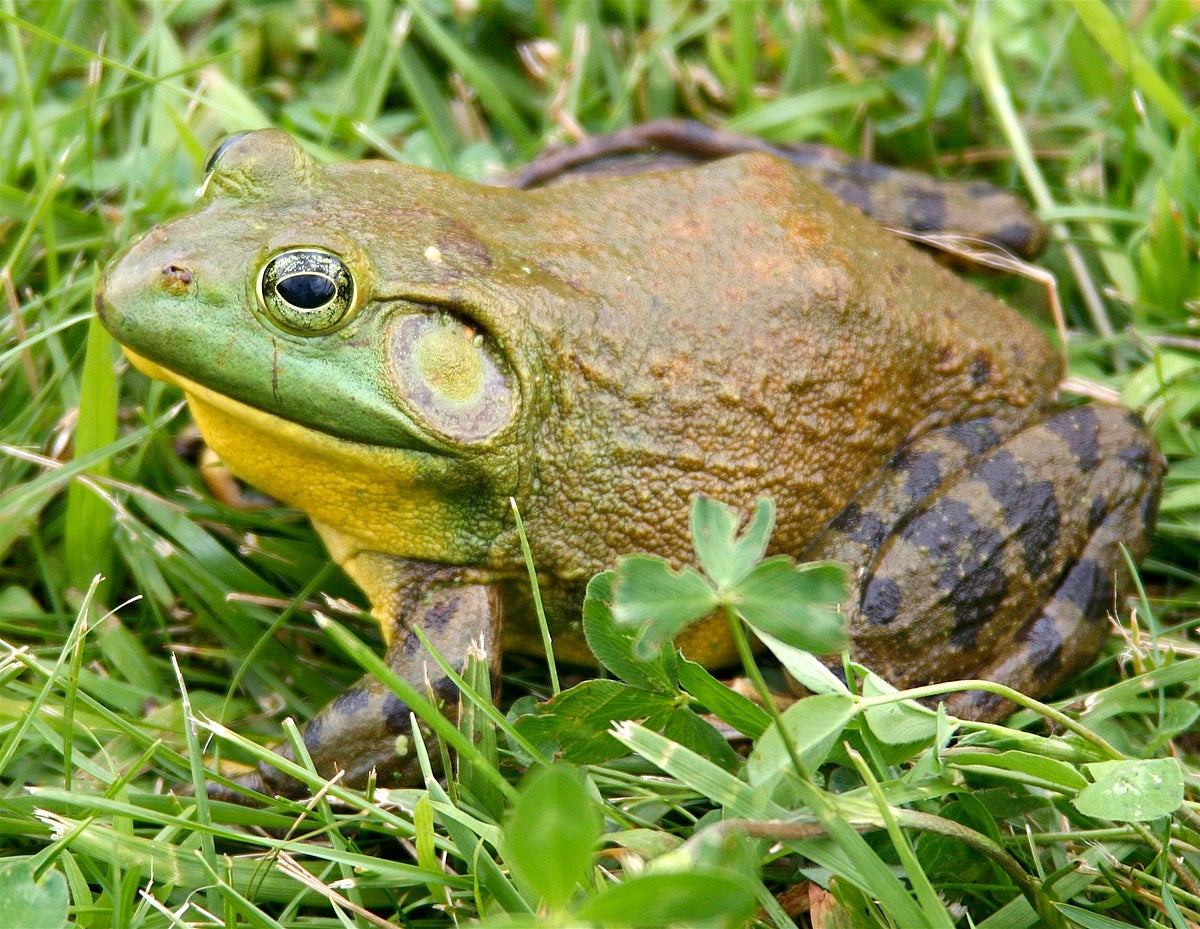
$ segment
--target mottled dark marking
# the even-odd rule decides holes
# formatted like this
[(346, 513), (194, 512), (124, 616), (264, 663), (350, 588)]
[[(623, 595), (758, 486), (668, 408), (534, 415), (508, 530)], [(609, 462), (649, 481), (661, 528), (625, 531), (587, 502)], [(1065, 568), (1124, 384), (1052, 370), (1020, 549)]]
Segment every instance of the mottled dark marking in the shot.
[(954, 706), (952, 712), (959, 717), (969, 719), (995, 719), (999, 717), (1000, 707), (1007, 703), (1005, 699), (993, 693), (986, 691), (965, 691), (953, 698)]
[(919, 513), (901, 530), (901, 536), (913, 545), (926, 552), (934, 564), (943, 565), (957, 562), (960, 543), (968, 541), (985, 530), (971, 514), (966, 503), (962, 500), (950, 498), (939, 501), (936, 505), (923, 513)]
[(1102, 523), (1108, 512), (1108, 500), (1102, 495), (1098, 495), (1093, 498), (1089, 511), (1087, 522), (1087, 531), (1089, 535)]
[(1113, 583), (1109, 576), (1110, 572), (1103, 570), (1097, 562), (1089, 558), (1084, 558), (1070, 569), (1056, 593), (1079, 608), (1085, 619), (1090, 620), (1096, 619), (1106, 614), (1106, 609), (1114, 594)]
[(885, 625), (893, 621), (899, 612), (903, 597), (899, 584), (891, 577), (875, 575), (871, 577), (863, 592), (861, 610), (868, 623), (874, 626)]
[(1030, 486), (1022, 504), (1028, 506), (1032, 514), (1030, 522), (1024, 522), (1024, 530), (1020, 536), (1027, 570), (1032, 580), (1041, 577), (1049, 570), (1055, 551), (1060, 539), (1062, 516), (1053, 483), (1049, 481), (1042, 481)]
[(966, 573), (950, 591), (950, 601), (954, 611), (955, 623), (950, 636), (951, 645), (960, 650), (969, 651), (976, 647), (980, 630), (989, 623), (999, 610), (1008, 585), (1008, 576), (999, 559), (987, 559), (977, 565), (967, 564), (964, 569)]
[(443, 677), (435, 682), (432, 689), (436, 699), (444, 705), (450, 705), (456, 703), (459, 698), (459, 692), (453, 680), (447, 677)]
[(998, 610), (1008, 583), (1003, 556), (1004, 539), (997, 530), (981, 525), (971, 513), (965, 500), (946, 498), (916, 517), (901, 532), (902, 537), (925, 552), (935, 570), (938, 590), (945, 592), (956, 619), (951, 634), (951, 644), (960, 649), (974, 648), (979, 631)]
[(965, 189), (968, 196), (975, 199), (980, 199), (991, 196), (997, 192), (997, 188), (993, 185), (989, 183), (980, 181), (973, 181), (966, 184)]
[(1152, 487), (1143, 495), (1140, 507), (1139, 516), (1141, 523), (1141, 533), (1143, 537), (1148, 536), (1152, 531), (1155, 524), (1162, 491), (1161, 481), (1156, 479)]
[(852, 502), (830, 523), (830, 528), (842, 533), (847, 537), (863, 544), (873, 551), (881, 546), (887, 534), (887, 527), (876, 515), (864, 511)]
[[(424, 649), (423, 644), (409, 626), (397, 626), (396, 632), (403, 632), (403, 637), (395, 640), (389, 649), (386, 659), (390, 667), (397, 668), (398, 661), (402, 662), (410, 659)], [(398, 653), (402, 658), (394, 661), (392, 653)]]
[(946, 227), (946, 208), (945, 197), (941, 194), (914, 187), (908, 187), (902, 192), (907, 201), (905, 213), (905, 223), (911, 229), (918, 232), (927, 231), (940, 231)]
[(1021, 254), (1028, 254), (1033, 250), (1033, 246), (1040, 236), (1040, 232), (1037, 227), (1029, 223), (1008, 222), (992, 233), (994, 240), (1002, 243)]
[(1100, 461), (1099, 422), (1095, 411), (1089, 404), (1068, 410), (1046, 421), (1045, 426), (1064, 440), (1084, 472), (1092, 471)]
[(411, 732), (411, 725), (410, 716), (412, 711), (410, 706), (395, 694), (390, 691), (384, 695), (382, 713), (389, 732), (398, 734)]
[(1029, 650), (1030, 661), (1034, 679), (1041, 683), (1058, 674), (1062, 668), (1061, 658), (1064, 644), (1061, 633), (1055, 623), (1046, 615), (1040, 616), (1022, 632), (1021, 641)]
[(914, 503), (923, 499), (940, 486), (943, 480), (940, 465), (942, 455), (934, 450), (915, 456), (907, 455), (901, 456), (903, 460), (893, 467), (906, 474), (905, 492)]
[(323, 715), (331, 716), (335, 715), (350, 718), (360, 717), (368, 707), (370, 700), (370, 695), (363, 687), (356, 685), (344, 691), (332, 700), (328, 705)]
[(1144, 433), (1146, 429), (1145, 423), (1142, 417), (1134, 410), (1125, 410), (1123, 418), (1125, 423), (1137, 433)]
[(1144, 476), (1148, 474), (1150, 469), (1150, 451), (1142, 442), (1134, 442), (1117, 452), (1117, 457), (1128, 469), (1140, 475)]
[(857, 160), (851, 160), (842, 167), (846, 174), (869, 184), (887, 180), (895, 175), (895, 169), (876, 162)]
[(855, 182), (834, 176), (830, 176), (824, 186), (843, 201), (856, 207), (869, 216), (874, 214), (873, 201), (869, 189)]
[(992, 364), (990, 359), (985, 353), (980, 353), (973, 360), (968, 373), (968, 377), (972, 386), (977, 388), (982, 386), (987, 383), (991, 375), (992, 369)]
[(311, 754), (314, 749), (320, 749), (325, 741), (325, 733), (328, 710), (316, 714), (305, 726), (303, 732), (303, 739), (305, 746), (309, 748)]
[(977, 473), (1002, 511), (1008, 526), (1017, 537), (1022, 547), (1026, 567), (1030, 576), (1035, 579), (1043, 575), (1050, 563), (1060, 536), (1061, 514), (1053, 483), (1047, 480), (1027, 484), (1027, 471), (1008, 450), (1001, 449), (980, 464)]
[(426, 605), (421, 614), (421, 627), (432, 632), (440, 630), (454, 620), (459, 611), (459, 605), (456, 598), (441, 600), (435, 603)]
[(973, 458), (993, 448), (1001, 442), (1001, 434), (994, 428), (992, 419), (982, 419), (952, 424), (942, 429), (942, 434), (954, 441), (966, 449)]

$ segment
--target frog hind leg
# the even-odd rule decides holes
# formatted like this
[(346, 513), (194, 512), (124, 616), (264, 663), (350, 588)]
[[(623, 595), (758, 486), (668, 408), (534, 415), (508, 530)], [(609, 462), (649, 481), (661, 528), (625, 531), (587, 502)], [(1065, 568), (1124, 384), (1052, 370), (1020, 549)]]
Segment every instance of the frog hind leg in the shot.
[[(355, 788), (364, 785), (373, 771), (381, 784), (410, 784), (420, 780), (420, 769), (413, 741), (411, 708), (370, 673), (321, 709), (302, 730), (303, 743), (317, 773)], [(493, 674), (497, 671), (501, 622), (500, 599), (492, 584), (434, 587), (413, 602), (404, 622), (396, 624), (395, 635), (384, 657), (388, 667), (453, 718), (458, 713), (459, 691), (434, 661), (413, 630), (417, 626), (451, 667), (463, 669), (469, 654), (493, 656)], [(209, 781), (207, 794), (214, 799), (245, 803), (247, 791), (296, 797), (311, 792), (303, 783), (264, 761), (249, 772), (232, 778), (235, 788)], [(280, 757), (294, 762), (295, 752), (286, 742), (274, 750)]]
[[(877, 480), (863, 490), (811, 545), (805, 555), (846, 561), (858, 583), (845, 610), (855, 658), (903, 688), (958, 678), (989, 678), (1039, 698), (1049, 693), (1092, 661), (1107, 634), (1106, 611), (1113, 603), (1126, 572), (1122, 543), (1137, 562), (1145, 552), (1154, 518), (1163, 468), (1161, 457), (1138, 417), (1114, 406), (1091, 404), (1056, 412), (1040, 422), (1009, 432), (995, 419), (980, 419), (932, 431), (900, 452)], [(950, 697), (947, 709), (964, 718), (997, 719), (1012, 709), (1011, 705), (977, 692)]]

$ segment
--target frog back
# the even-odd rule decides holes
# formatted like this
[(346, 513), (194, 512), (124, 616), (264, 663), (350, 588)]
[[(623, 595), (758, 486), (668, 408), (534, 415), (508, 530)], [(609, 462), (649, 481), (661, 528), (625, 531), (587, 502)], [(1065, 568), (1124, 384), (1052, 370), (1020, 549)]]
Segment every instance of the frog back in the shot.
[(536, 257), (538, 274), (562, 282), (561, 292), (531, 303), (527, 319), (548, 353), (546, 394), (552, 407), (530, 448), (537, 467), (531, 508), (546, 555), (564, 576), (585, 576), (626, 551), (655, 551), (682, 562), (690, 556), (686, 518), (689, 498), (700, 492), (744, 508), (763, 494), (774, 497), (780, 515), (775, 540), (778, 550), (797, 552), (907, 440), (966, 415), (992, 415), (1016, 425), (1038, 415), (1061, 375), (1057, 356), (1038, 331), (1007, 306), (963, 281), (770, 155), (751, 154), (697, 168), (626, 179), (575, 184), (532, 193), (545, 237)]

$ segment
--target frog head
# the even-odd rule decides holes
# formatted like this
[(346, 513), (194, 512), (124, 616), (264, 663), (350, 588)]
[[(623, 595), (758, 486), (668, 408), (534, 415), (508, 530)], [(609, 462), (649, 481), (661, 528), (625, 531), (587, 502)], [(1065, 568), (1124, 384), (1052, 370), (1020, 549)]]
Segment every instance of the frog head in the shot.
[(516, 449), (529, 420), (535, 340), (520, 326), (521, 297), (503, 285), (505, 271), (471, 230), (468, 192), (455, 179), (414, 168), (382, 172), (377, 161), (322, 167), (285, 133), (266, 129), (231, 137), (212, 155), (195, 210), (170, 223), (155, 227), (116, 258), (96, 287), (96, 310), (137, 368), (183, 388), (205, 439), (236, 474), (308, 513), (332, 545), (445, 563), (481, 563), (506, 517), (508, 496), (519, 490), (523, 475)]

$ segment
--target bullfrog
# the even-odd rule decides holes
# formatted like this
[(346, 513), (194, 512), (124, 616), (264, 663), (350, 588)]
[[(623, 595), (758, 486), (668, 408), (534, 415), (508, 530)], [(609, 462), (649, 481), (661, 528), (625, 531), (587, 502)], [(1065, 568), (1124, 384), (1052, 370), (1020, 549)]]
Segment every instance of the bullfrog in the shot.
[[(743, 510), (769, 494), (779, 512), (771, 552), (847, 563), (854, 589), (842, 608), (854, 657), (903, 688), (953, 678), (991, 678), (1038, 697), (1052, 691), (1095, 658), (1125, 571), (1121, 545), (1140, 559), (1154, 519), (1164, 463), (1140, 419), (1117, 405), (1059, 403), (1060, 357), (1037, 327), (823, 189), (789, 161), (764, 150), (666, 170), (586, 178), (529, 190), (485, 186), (417, 167), (374, 160), (319, 165), (286, 133), (268, 128), (232, 136), (212, 155), (195, 209), (134, 241), (101, 275), (94, 300), (100, 317), (138, 370), (181, 387), (204, 439), (237, 476), (306, 513), (333, 558), (366, 595), (387, 639), (386, 664), (452, 709), (458, 694), (413, 632), (418, 627), (453, 665), (475, 650), (497, 663), (503, 650), (541, 650), (511, 499), (522, 513), (559, 660), (588, 660), (578, 623), (585, 582), (628, 552), (653, 552), (680, 566), (690, 561), (689, 502), (700, 493)], [(321, 774), (400, 781), (416, 774), (407, 706), (369, 675), (318, 713), (303, 731), (306, 747)], [(678, 643), (689, 657), (715, 669), (736, 658), (722, 623), (689, 628)], [(977, 691), (951, 697), (946, 708), (962, 719), (994, 719), (1004, 706)], [(267, 764), (241, 778), (243, 788), (294, 793), (299, 786)]]

